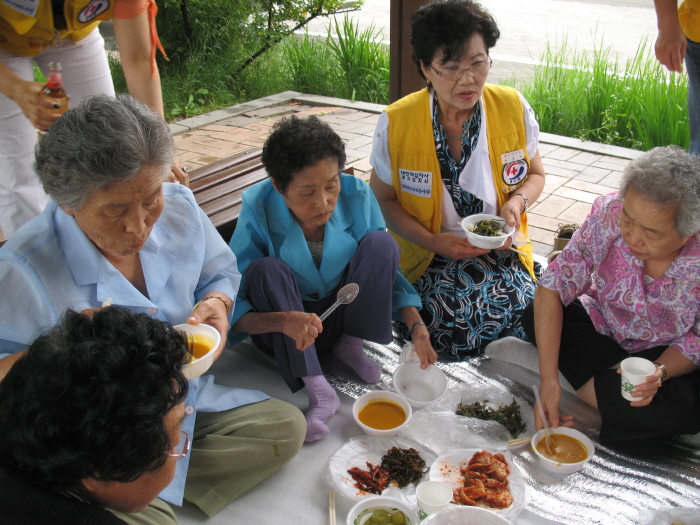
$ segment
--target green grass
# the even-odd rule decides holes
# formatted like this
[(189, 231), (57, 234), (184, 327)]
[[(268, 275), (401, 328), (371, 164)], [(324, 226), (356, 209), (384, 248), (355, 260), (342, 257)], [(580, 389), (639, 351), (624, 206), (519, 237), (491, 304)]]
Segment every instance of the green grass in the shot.
[(689, 141), (689, 129), (687, 111), (687, 83), (684, 76), (670, 74), (657, 62), (643, 41), (634, 58), (625, 64), (610, 60), (610, 47), (596, 48), (592, 56), (572, 50), (564, 42), (556, 51), (549, 46), (541, 61), (543, 65), (536, 67), (533, 84), (522, 87), (523, 94), (535, 111), (542, 131), (592, 141), (644, 150), (657, 146), (672, 144), (687, 148)]
[[(644, 150), (657, 146), (672, 144), (687, 148), (689, 141), (689, 128), (687, 112), (687, 83), (684, 75), (669, 74), (656, 60), (643, 41), (634, 58), (623, 64), (611, 59), (611, 48), (600, 45), (592, 55), (576, 51), (564, 41), (559, 47), (547, 47), (531, 84), (520, 85), (520, 89), (535, 111), (542, 131), (597, 142)], [(363, 31), (346, 15), (342, 21), (335, 20), (328, 24), (326, 39), (305, 34), (291, 36), (260, 57), (238, 77), (232, 77), (226, 55), (203, 60), (204, 50), (185, 63), (162, 67), (161, 72), (166, 119), (176, 120), (288, 90), (384, 104), (388, 103), (389, 79), (389, 49), (379, 39), (380, 31), (372, 27)], [(119, 63), (111, 61), (117, 91), (127, 91)], [(514, 86), (516, 78), (503, 82)]]

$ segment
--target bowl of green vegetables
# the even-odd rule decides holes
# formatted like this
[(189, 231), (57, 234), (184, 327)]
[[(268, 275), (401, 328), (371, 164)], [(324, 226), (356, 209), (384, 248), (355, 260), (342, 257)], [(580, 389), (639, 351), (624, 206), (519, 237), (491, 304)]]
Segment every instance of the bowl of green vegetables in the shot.
[(405, 503), (400, 500), (393, 498), (381, 496), (377, 496), (364, 499), (353, 507), (348, 514), (346, 524), (349, 525), (419, 525), (419, 521), (414, 511)]
[(498, 216), (489, 214), (475, 214), (464, 218), (461, 222), (461, 227), (465, 231), (467, 239), (473, 246), (484, 249), (497, 249), (503, 246), (508, 238), (513, 235), (516, 227), (507, 225), (504, 219)]

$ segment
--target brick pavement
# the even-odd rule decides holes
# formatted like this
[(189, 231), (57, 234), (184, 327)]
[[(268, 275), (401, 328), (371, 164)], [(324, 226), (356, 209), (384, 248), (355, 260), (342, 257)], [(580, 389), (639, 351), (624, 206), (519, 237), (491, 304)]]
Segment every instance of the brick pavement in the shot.
[[(369, 161), (374, 127), (384, 106), (292, 92), (285, 92), (171, 124), (180, 159), (189, 169), (209, 164), (236, 153), (263, 145), (272, 125), (286, 115), (295, 114), (301, 116), (314, 114), (331, 125), (346, 143), (347, 166), (355, 169), (356, 176), (368, 181), (371, 168)], [(542, 133), (540, 151), (547, 175), (545, 188), (540, 198), (529, 210), (530, 234), (535, 254), (545, 256), (550, 252), (554, 232), (560, 223), (581, 222), (588, 213), (595, 197), (617, 189), (623, 167), (640, 152), (623, 148)]]
[[(206, 122), (200, 117), (172, 125), (178, 152), (183, 163), (191, 168), (208, 164), (239, 151), (262, 145), (272, 125), (286, 115), (294, 114), (301, 116), (314, 114), (329, 124), (346, 142), (347, 161), (346, 165), (355, 169), (355, 174), (364, 180), (368, 180), (371, 168), (369, 162), (373, 130), (383, 106), (287, 92), (247, 104), (252, 108), (234, 106), (229, 109), (232, 116), (218, 115)], [(589, 212), (593, 201), (597, 196), (614, 191), (618, 186), (622, 169), (634, 157), (641, 152), (542, 133), (540, 151), (547, 175), (545, 188), (540, 198), (529, 210), (530, 234), (535, 254), (546, 256), (551, 249), (554, 232), (560, 223), (581, 222)]]

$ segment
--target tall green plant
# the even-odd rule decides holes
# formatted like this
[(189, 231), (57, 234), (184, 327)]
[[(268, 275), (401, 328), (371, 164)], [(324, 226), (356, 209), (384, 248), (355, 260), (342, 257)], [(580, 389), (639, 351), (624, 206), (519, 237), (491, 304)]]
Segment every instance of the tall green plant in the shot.
[(341, 26), (336, 18), (333, 22), (335, 33), (331, 32), (331, 25), (328, 29), (327, 44), (333, 52), (342, 72), (347, 88), (346, 98), (384, 104), (388, 103), (389, 69), (389, 55), (385, 44), (381, 40), (381, 30), (375, 28), (374, 24), (360, 33), (358, 25), (345, 15)]
[(305, 93), (332, 96), (344, 96), (344, 88), (339, 67), (336, 58), (324, 39), (311, 37), (308, 33), (301, 36), (294, 35), (287, 39), (283, 46), (284, 59), (291, 79), (291, 89)]
[(536, 71), (532, 85), (523, 87), (523, 93), (537, 114), (541, 129), (547, 132), (644, 150), (657, 146), (672, 144), (687, 148), (689, 141), (689, 132), (686, 101), (687, 83), (684, 76), (668, 74), (650, 53), (646, 42), (641, 43), (634, 57), (623, 65), (610, 59), (610, 48), (602, 45), (594, 50), (593, 56), (573, 50), (565, 42), (556, 50), (548, 46)]

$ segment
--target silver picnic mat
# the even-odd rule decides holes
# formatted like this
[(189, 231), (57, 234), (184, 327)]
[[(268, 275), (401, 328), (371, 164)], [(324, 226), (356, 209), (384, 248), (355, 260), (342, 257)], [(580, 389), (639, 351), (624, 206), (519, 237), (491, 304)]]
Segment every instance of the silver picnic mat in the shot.
[[(567, 392), (563, 392), (561, 411), (575, 416), (575, 427), (588, 435), (596, 444), (596, 456), (578, 472), (568, 476), (555, 475), (540, 468), (536, 455), (526, 446), (511, 450), (531, 492), (529, 510), (542, 517), (573, 525), (603, 524), (608, 525), (637, 525), (639, 509), (653, 510), (662, 507), (700, 507), (700, 435), (618, 444), (613, 447), (598, 444), (600, 421), (597, 411)], [(532, 385), (539, 384), (539, 376), (534, 372), (514, 364), (487, 358), (477, 358), (467, 362), (437, 364), (454, 383), (487, 384), (499, 387), (534, 404)], [(381, 389), (392, 390), (391, 377), (398, 364), (400, 346), (397, 338), (387, 346), (365, 342), (365, 351), (383, 366), (382, 381), (376, 385), (360, 384), (339, 375), (328, 375), (330, 382), (337, 390), (355, 398), (367, 391)]]

